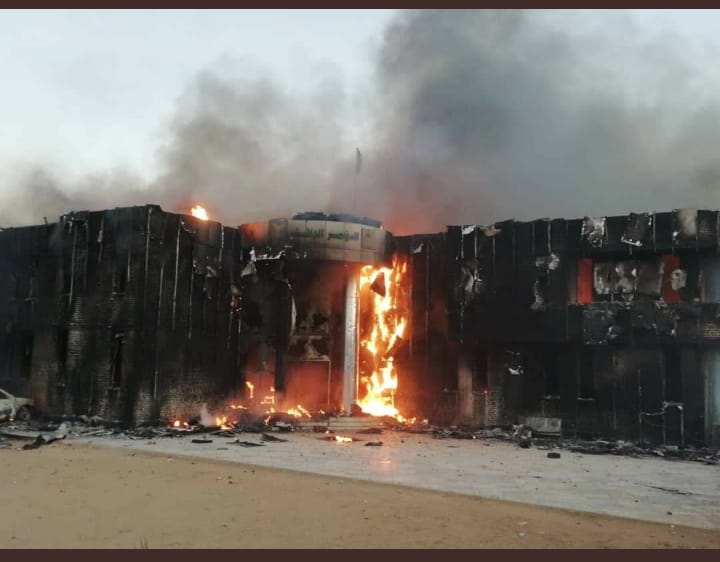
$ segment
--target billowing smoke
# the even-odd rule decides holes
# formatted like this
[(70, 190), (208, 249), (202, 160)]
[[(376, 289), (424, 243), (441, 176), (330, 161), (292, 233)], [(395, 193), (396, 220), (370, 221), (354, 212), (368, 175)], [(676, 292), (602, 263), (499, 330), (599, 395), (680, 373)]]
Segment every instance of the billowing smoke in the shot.
[(191, 86), (173, 121), (170, 142), (159, 153), (166, 170), (157, 180), (153, 190), (163, 192), (174, 207), (186, 208), (190, 202), (199, 202), (208, 207), (212, 217), (232, 225), (256, 217), (273, 217), (300, 210), (326, 209), (328, 205), (335, 165), (342, 156), (340, 147), (343, 137), (340, 115), (344, 106), (345, 94), (338, 78), (328, 73), (310, 84), (310, 92), (287, 91), (267, 77), (247, 77), (228, 79), (219, 70), (202, 72)]
[(603, 32), (572, 32), (572, 17), (551, 19), (538, 12), (451, 11), (402, 14), (387, 28), (378, 61), (378, 123), (374, 151), (365, 161), (375, 162), (372, 178), (363, 183), (365, 209), (383, 208), (390, 230), (409, 232), (451, 224), (546, 217), (614, 214), (688, 206), (718, 207), (720, 114), (710, 67), (696, 69), (678, 53), (689, 47), (675, 37), (647, 38), (624, 18), (609, 21)]
[[(266, 75), (217, 66), (200, 73), (181, 96), (166, 142), (157, 152), (162, 172), (150, 182), (123, 171), (95, 175), (71, 184), (46, 169), (29, 170), (0, 187), (0, 225), (52, 220), (67, 210), (156, 202), (169, 210), (184, 210), (198, 201), (209, 208), (211, 217), (230, 224), (303, 210), (354, 212), (381, 219), (396, 233), (431, 231), (450, 224), (555, 216), (591, 216), (682, 207), (718, 207), (717, 189), (720, 184), (720, 102), (712, 98), (718, 83), (712, 64), (703, 65), (681, 38), (642, 33), (628, 17), (507, 11), (424, 11), (400, 13), (388, 26), (373, 57), (375, 73), (365, 100), (372, 132), (362, 139), (348, 133), (349, 96), (336, 72), (310, 73), (306, 89), (288, 90)], [(364, 154), (360, 174), (354, 177), (356, 143)], [(607, 25), (576, 30), (583, 17)]]
[(234, 225), (244, 221), (282, 216), (293, 211), (324, 209), (328, 208), (332, 179), (339, 162), (343, 160), (341, 114), (346, 100), (341, 82), (331, 69), (319, 67), (303, 88), (287, 90), (270, 77), (251, 68), (240, 70), (226, 59), (224, 68), (213, 67), (199, 73), (183, 92), (168, 128), (168, 141), (157, 150), (161, 173), (149, 182), (125, 170), (90, 174), (78, 181), (69, 180), (51, 169), (39, 166), (17, 170), (0, 177), (0, 226), (34, 223), (46, 217), (51, 221), (70, 210), (111, 208), (117, 206), (157, 203), (167, 210), (186, 212), (197, 202), (207, 207), (212, 219)]
[(74, 181), (66, 179), (59, 173), (47, 168), (37, 165), (7, 170), (0, 178), (0, 227), (38, 223), (44, 219), (50, 222), (56, 221), (60, 215), (73, 210), (97, 210), (111, 207), (142, 204), (155, 201), (155, 195), (148, 192), (144, 183), (139, 177), (126, 170), (118, 170), (107, 173), (93, 173)]

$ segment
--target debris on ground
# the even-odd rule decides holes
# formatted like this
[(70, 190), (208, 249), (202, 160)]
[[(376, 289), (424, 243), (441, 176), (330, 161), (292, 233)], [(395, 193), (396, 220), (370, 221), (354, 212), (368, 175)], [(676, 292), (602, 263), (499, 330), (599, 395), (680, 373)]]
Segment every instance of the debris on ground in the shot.
[[(0, 448), (10, 448), (9, 440), (27, 440), (26, 449), (35, 449), (59, 439), (105, 437), (153, 442), (160, 438), (184, 438), (190, 436), (194, 443), (212, 443), (211, 437), (236, 438), (228, 443), (245, 447), (263, 446), (267, 443), (288, 441), (275, 435), (288, 432), (323, 433), (321, 439), (333, 442), (350, 443), (359, 441), (356, 437), (342, 437), (343, 433), (378, 435), (390, 431), (406, 434), (426, 434), (436, 439), (480, 440), (484, 446), (491, 446), (494, 441), (514, 443), (521, 448), (535, 448), (553, 453), (560, 450), (587, 455), (613, 455), (635, 457), (654, 457), (667, 460), (681, 460), (699, 462), (709, 465), (720, 465), (720, 450), (690, 445), (667, 444), (663, 445), (587, 438), (539, 435), (526, 425), (487, 427), (464, 425), (434, 426), (423, 420), (422, 424), (399, 422), (392, 418), (349, 418), (345, 420), (337, 416), (318, 418), (301, 421), (285, 414), (260, 415), (244, 412), (234, 420), (222, 425), (203, 426), (198, 419), (191, 419), (177, 426), (167, 423), (129, 427), (106, 421), (94, 416), (67, 416), (24, 421), (3, 422), (0, 426)], [(239, 437), (244, 434), (256, 434), (259, 441), (244, 441)], [(364, 446), (381, 446), (382, 442), (376, 438)]]
[(524, 448), (531, 448), (532, 432), (531, 428), (525, 425), (519, 425), (515, 427), (513, 434), (513, 440), (517, 443), (519, 447)]
[(230, 437), (230, 438), (235, 436), (235, 432), (227, 430), (218, 430), (220, 431), (215, 431), (211, 432), (211, 435), (221, 437)]
[(262, 439), (263, 441), (272, 442), (288, 442), (288, 440), (283, 438), (276, 437), (272, 435), (265, 433), (262, 434)]
[(547, 453), (547, 458), (553, 459), (557, 459), (561, 458), (561, 454), (557, 452), (552, 452), (552, 451)]
[(432, 435), (437, 438), (443, 438), (466, 439), (478, 439), (478, 436), (474, 432), (470, 431), (462, 430), (455, 428), (442, 428), (432, 432)]
[(382, 428), (375, 427), (371, 427), (369, 428), (357, 431), (356, 433), (363, 434), (382, 434), (383, 430)]
[(234, 444), (245, 447), (255, 447), (264, 446), (264, 444), (262, 443), (247, 441), (240, 441), (239, 439), (229, 443), (230, 444)]
[(492, 441), (516, 442), (521, 449), (533, 446), (542, 450), (561, 449), (580, 454), (599, 455), (611, 454), (620, 456), (641, 457), (653, 456), (671, 460), (683, 460), (701, 462), (711, 465), (720, 464), (720, 450), (701, 447), (670, 445), (650, 445), (619, 440), (613, 441), (598, 439), (564, 438), (560, 437), (540, 438), (532, 436), (531, 430), (525, 431), (524, 426), (481, 428), (451, 426), (449, 427), (432, 427), (431, 435), (438, 439), (482, 439), (487, 446)]
[(191, 442), (195, 444), (209, 444), (213, 442), (212, 440), (208, 439), (192, 439)]
[(66, 439), (67, 435), (67, 428), (65, 424), (62, 424), (54, 433), (40, 433), (32, 443), (25, 444), (23, 447), (24, 450), (29, 450), (36, 449), (40, 447), (54, 442), (58, 440)]

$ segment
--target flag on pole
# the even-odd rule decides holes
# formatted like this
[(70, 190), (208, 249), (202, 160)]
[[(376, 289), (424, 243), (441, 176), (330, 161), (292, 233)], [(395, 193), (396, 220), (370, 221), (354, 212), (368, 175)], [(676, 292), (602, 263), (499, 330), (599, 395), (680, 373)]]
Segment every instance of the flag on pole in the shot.
[(362, 164), (362, 156), (360, 151), (359, 148), (356, 148), (356, 162), (355, 171), (356, 175), (358, 175), (360, 171)]

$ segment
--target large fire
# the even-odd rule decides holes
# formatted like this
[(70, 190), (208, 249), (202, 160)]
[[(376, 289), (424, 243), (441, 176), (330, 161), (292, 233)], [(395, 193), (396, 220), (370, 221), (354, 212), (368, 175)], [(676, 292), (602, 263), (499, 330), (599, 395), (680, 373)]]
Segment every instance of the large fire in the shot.
[(208, 214), (205, 208), (199, 205), (195, 205), (191, 210), (192, 216), (204, 221), (210, 220)]
[(394, 259), (392, 268), (384, 267), (364, 266), (361, 271), (360, 284), (361, 297), (365, 291), (371, 291), (372, 311), (372, 330), (366, 338), (361, 333), (361, 345), (371, 353), (373, 360), (372, 368), (361, 374), (361, 381), (366, 392), (356, 401), (362, 411), (374, 416), (391, 416), (405, 422), (395, 405), (395, 394), (398, 388), (398, 374), (394, 361), (394, 357), (407, 325), (407, 311), (405, 306), (402, 282), (407, 269), (407, 262)]

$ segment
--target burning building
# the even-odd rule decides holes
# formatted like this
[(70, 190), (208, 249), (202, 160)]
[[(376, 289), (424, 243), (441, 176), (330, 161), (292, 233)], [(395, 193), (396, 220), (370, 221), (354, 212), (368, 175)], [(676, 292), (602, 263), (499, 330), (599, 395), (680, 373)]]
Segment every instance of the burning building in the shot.
[(210, 220), (197, 208), (189, 215), (167, 213), (156, 205), (66, 214), (56, 223), (0, 231), (0, 256), (5, 274), (0, 282), (0, 317), (4, 330), (0, 348), (0, 388), (32, 395), (41, 410), (54, 415), (94, 415), (128, 424), (186, 418), (206, 403), (211, 410), (229, 402), (302, 415), (317, 411), (407, 417), (490, 426), (527, 423), (542, 431), (681, 444), (719, 443), (720, 435), (720, 276), (718, 212), (685, 210), (614, 217), (452, 226), (439, 233), (396, 237), (371, 219), (314, 213), (229, 227)]
[(449, 311), (451, 339), (459, 342), (458, 365), (459, 415), (464, 419), (492, 425), (529, 418), (543, 429), (573, 435), (600, 436), (683, 445), (720, 444), (720, 273), (718, 211), (682, 210), (672, 212), (571, 220), (506, 221), (486, 228), (478, 225), (449, 227), (446, 244), (454, 269)]
[[(244, 288), (247, 330), (241, 330), (249, 342), (254, 338), (252, 331), (261, 324), (253, 324), (251, 318), (263, 316), (251, 311), (265, 302), (279, 302), (276, 297), (265, 298), (259, 294), (267, 284), (262, 282), (262, 270), (272, 271), (271, 275), (291, 289), (288, 300), (281, 306), (286, 324), (274, 334), (272, 342), (268, 342), (263, 334), (247, 349), (256, 352), (248, 354), (244, 378), (269, 405), (275, 406), (279, 399), (287, 405), (301, 405), (307, 409), (330, 411), (340, 409), (350, 413), (358, 398), (360, 354), (359, 330), (361, 318), (359, 309), (361, 272), (382, 267), (390, 263), (392, 238), (377, 221), (347, 216), (327, 216), (322, 213), (304, 213), (291, 218), (242, 225), (240, 229), (246, 246), (253, 255), (248, 267), (259, 273), (261, 282)], [(268, 371), (266, 353), (268, 343), (272, 344), (275, 353), (273, 368)]]
[(361, 363), (359, 327), (365, 316), (360, 315), (361, 279), (368, 274), (383, 279), (383, 292), (393, 290), (385, 272), (392, 271), (391, 236), (375, 221), (344, 216), (330, 217), (316, 213), (229, 228), (209, 219), (204, 209), (195, 207), (189, 215), (167, 213), (155, 205), (93, 212), (75, 212), (62, 216), (57, 223), (5, 230), (0, 233), (0, 259), (3, 263), (0, 314), (5, 333), (0, 350), (0, 387), (34, 396), (39, 409), (53, 415), (87, 415), (130, 424), (169, 419), (186, 419), (203, 404), (218, 408), (225, 401), (257, 402), (269, 411), (282, 408), (296, 412), (352, 410), (361, 392), (369, 408), (373, 402), (365, 391), (377, 391), (376, 401), (392, 401), (396, 387), (370, 389), (358, 375)]

